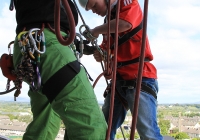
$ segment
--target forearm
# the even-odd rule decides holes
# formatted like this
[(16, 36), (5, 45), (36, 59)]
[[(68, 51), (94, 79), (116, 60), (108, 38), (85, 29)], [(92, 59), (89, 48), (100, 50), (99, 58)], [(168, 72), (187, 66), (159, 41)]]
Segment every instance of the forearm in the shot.
[[(118, 30), (119, 33), (124, 32), (130, 29), (132, 26), (129, 22), (119, 19), (119, 23)], [(98, 26), (93, 29), (93, 32), (96, 34), (107, 34), (108, 28), (108, 23), (105, 23), (105, 24)], [(110, 23), (110, 33), (115, 33), (116, 24), (116, 20), (114, 19), (115, 20), (111, 20)]]

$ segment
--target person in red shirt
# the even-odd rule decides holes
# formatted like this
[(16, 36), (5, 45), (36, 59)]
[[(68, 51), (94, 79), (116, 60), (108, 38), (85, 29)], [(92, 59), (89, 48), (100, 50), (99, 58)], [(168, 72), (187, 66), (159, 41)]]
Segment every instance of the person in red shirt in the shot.
[[(114, 107), (112, 125), (110, 137), (110, 140), (114, 140), (117, 128), (119, 128), (124, 121), (128, 109), (133, 113), (134, 98), (135, 90), (136, 80), (138, 73), (138, 69), (140, 53), (142, 41), (142, 29), (140, 29), (141, 25), (142, 25), (143, 15), (141, 8), (137, 0), (120, 0), (119, 23), (118, 29), (119, 33), (118, 36), (121, 37), (128, 34), (134, 30), (137, 29), (133, 36), (129, 38), (122, 44), (119, 43), (117, 57), (117, 70), (116, 87), (116, 91), (114, 103)], [(161, 134), (160, 135), (160, 130), (157, 124), (157, 98), (158, 88), (157, 75), (157, 71), (155, 67), (150, 61), (154, 59), (149, 44), (148, 37), (146, 37), (145, 60), (143, 68), (141, 89), (140, 93), (137, 123), (136, 127), (139, 134), (141, 140), (145, 140), (149, 139), (154, 140), (162, 140), (163, 138)], [(107, 37), (111, 37), (110, 38), (111, 49), (113, 44), (116, 24), (116, 8), (118, 0), (111, 0), (111, 19), (107, 19), (107, 6), (108, 4), (106, 0), (79, 0), (80, 5), (86, 10), (92, 10), (92, 12), (97, 14), (103, 17), (105, 16), (105, 23), (90, 30), (91, 35), (97, 38), (101, 34), (103, 34), (103, 42), (101, 46), (102, 50), (106, 50), (107, 42)], [(105, 101), (102, 110), (104, 114), (107, 122), (109, 117), (110, 99), (110, 90), (105, 95)], [(93, 55), (97, 62), (101, 62), (102, 58), (101, 54), (96, 50)], [(107, 21), (110, 20), (110, 35), (107, 35), (108, 24)]]

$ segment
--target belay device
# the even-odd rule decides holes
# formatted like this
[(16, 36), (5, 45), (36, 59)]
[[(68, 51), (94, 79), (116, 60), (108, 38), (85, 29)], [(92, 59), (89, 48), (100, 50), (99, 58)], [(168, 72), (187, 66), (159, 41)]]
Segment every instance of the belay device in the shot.
[(6, 91), (4, 92), (0, 92), (0, 95), (2, 95), (10, 92), (16, 89), (17, 89), (14, 95), (16, 97), (18, 97), (19, 93), (20, 95), (20, 90), (15, 87), (11, 89), (10, 88), (10, 81), (14, 81), (18, 78), (17, 77), (13, 72), (14, 70), (13, 61), (13, 57), (11, 53), (10, 46), (10, 45), (14, 43), (14, 41), (10, 42), (8, 46), (9, 52), (9, 54), (4, 53), (1, 57), (0, 61), (0, 65), (2, 72), (2, 73), (7, 79)]

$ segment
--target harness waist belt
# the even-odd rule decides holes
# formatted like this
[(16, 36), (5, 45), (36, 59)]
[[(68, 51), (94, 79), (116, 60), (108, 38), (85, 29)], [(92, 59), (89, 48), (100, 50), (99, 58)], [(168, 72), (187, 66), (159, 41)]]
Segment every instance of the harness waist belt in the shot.
[[(155, 91), (153, 90), (152, 89), (152, 88), (147, 85), (143, 83), (141, 85), (141, 91), (143, 91), (151, 95), (156, 99), (157, 99), (157, 95)], [(119, 80), (122, 88), (125, 87), (134, 87), (135, 89), (136, 85), (136, 81), (134, 80)]]
[(42, 92), (46, 95), (50, 103), (55, 99), (55, 98), (68, 83), (80, 72), (80, 65), (78, 61), (76, 60), (74, 61), (69, 63), (56, 72), (53, 76), (49, 78), (43, 86)]
[[(16, 31), (17, 35), (22, 31), (25, 29), (27, 31), (33, 28), (38, 28), (42, 29), (43, 27), (42, 28), (42, 23), (37, 23), (35, 24), (28, 24), (24, 27), (18, 27)], [(65, 27), (60, 26), (60, 30), (63, 32), (68, 33), (66, 32), (70, 30), (67, 28), (63, 28)], [(50, 25), (53, 30), (54, 28), (54, 23), (49, 23), (49, 25)], [(45, 23), (44, 28), (49, 28), (47, 24), (46, 25)]]
[[(122, 62), (117, 62), (117, 68), (118, 68), (131, 64), (137, 63), (141, 60), (140, 59), (138, 56), (137, 58), (130, 60)], [(149, 62), (150, 61), (149, 58), (144, 58), (144, 62)]]

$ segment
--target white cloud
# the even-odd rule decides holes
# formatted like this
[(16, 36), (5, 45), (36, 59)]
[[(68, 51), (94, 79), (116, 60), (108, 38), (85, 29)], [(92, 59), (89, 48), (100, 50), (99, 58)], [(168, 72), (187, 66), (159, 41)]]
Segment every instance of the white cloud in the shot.
[(200, 57), (198, 52), (200, 52), (200, 48), (198, 45), (200, 42), (200, 32), (199, 21), (197, 21), (198, 13), (200, 13), (200, 1), (191, 0), (191, 1), (184, 0), (180, 2), (181, 1), (160, 1), (156, 0), (151, 2), (149, 10), (150, 14), (149, 24), (150, 28), (149, 32), (153, 32), (149, 37), (152, 50), (155, 58), (154, 62), (158, 69), (158, 74), (160, 86), (160, 89), (158, 101), (167, 103), (168, 102), (177, 103), (175, 102), (184, 103), (193, 103), (200, 100), (198, 99), (200, 87), (199, 86), (200, 83), (198, 79), (199, 75), (200, 67)]
[(8, 10), (8, 4), (5, 4), (3, 8), (0, 11), (1, 11), (0, 14), (0, 41), (1, 39), (0, 45), (1, 43), (0, 52), (3, 53), (8, 53), (8, 44), (15, 39), (15, 32), (16, 24), (15, 17), (15, 13), (13, 10), (12, 12)]

